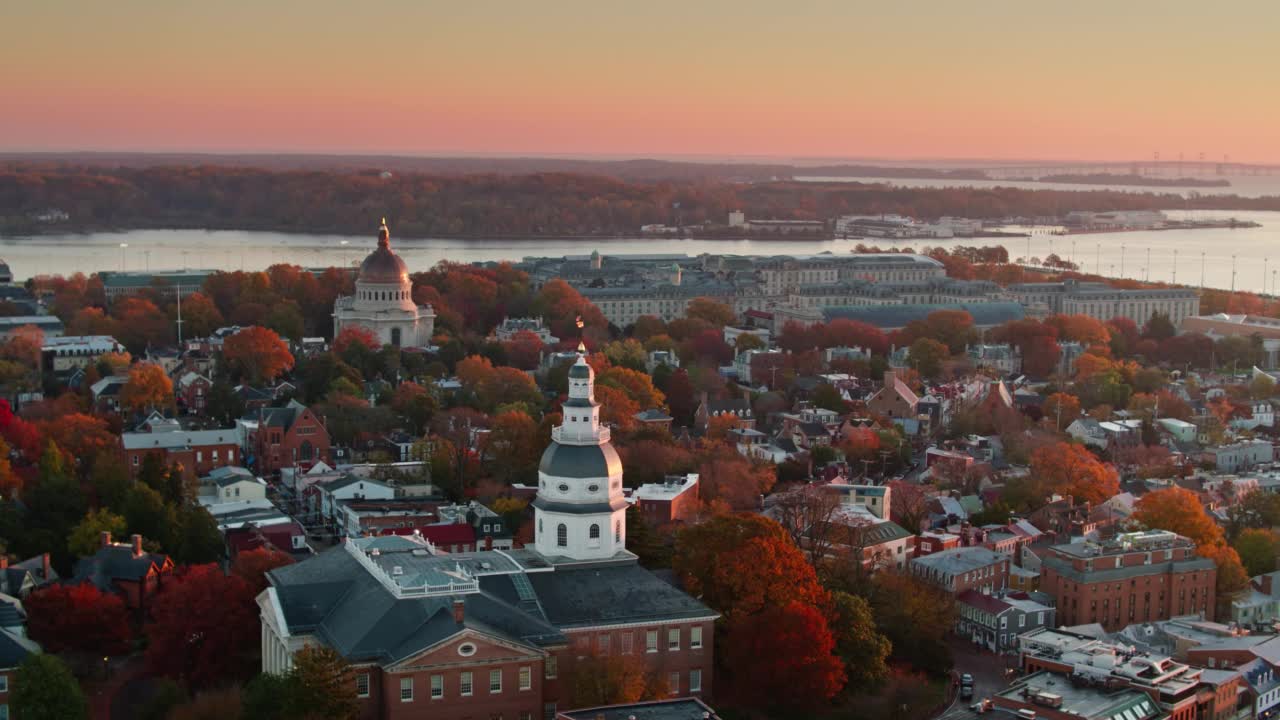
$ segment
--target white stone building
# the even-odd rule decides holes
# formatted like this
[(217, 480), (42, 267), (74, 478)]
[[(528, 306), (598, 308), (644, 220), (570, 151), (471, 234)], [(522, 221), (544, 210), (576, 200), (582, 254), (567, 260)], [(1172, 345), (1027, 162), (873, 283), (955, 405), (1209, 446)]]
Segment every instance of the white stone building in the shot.
[(420, 347), (429, 345), (434, 332), (435, 313), (430, 305), (418, 306), (412, 298), (412, 286), (406, 265), (400, 257), (390, 249), (388, 228), (384, 220), (379, 232), (378, 247), (363, 262), (355, 283), (355, 295), (338, 297), (333, 312), (335, 337), (346, 326), (360, 326), (372, 331), (381, 343), (401, 347)]

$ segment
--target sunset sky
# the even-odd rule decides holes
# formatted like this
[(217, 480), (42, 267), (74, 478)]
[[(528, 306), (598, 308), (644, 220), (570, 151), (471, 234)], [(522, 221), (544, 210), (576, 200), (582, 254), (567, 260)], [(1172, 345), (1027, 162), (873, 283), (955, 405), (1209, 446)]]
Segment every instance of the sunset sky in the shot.
[(0, 150), (252, 151), (437, 154), (479, 153), (897, 158), (1030, 158), (1123, 160), (1178, 157), (1280, 162), (1280, 1), (944, 0), (635, 1), (341, 0), (182, 2), (38, 0), (0, 3)]

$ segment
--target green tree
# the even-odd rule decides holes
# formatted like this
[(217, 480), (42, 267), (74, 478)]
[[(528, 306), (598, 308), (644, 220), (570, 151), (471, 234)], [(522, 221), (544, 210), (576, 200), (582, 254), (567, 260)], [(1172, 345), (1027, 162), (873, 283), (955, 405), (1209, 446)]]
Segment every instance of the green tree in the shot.
[(227, 382), (214, 382), (210, 388), (206, 401), (206, 412), (209, 417), (224, 426), (230, 425), (238, 418), (243, 417), (245, 410), (245, 404), (243, 400), (235, 391), (233, 386)]
[(293, 657), (294, 666), (291, 672), (298, 684), (300, 706), (307, 709), (308, 713), (335, 720), (351, 720), (359, 715), (359, 706), (353, 690), (355, 683), (353, 670), (338, 652), (326, 646), (318, 647), (307, 645)]
[(863, 598), (846, 592), (837, 591), (832, 594), (833, 606), (833, 617), (830, 627), (836, 641), (836, 652), (844, 661), (849, 688), (862, 689), (873, 687), (883, 680), (888, 674), (887, 660), (891, 651), (891, 642), (877, 629), (871, 605)]
[(160, 494), (145, 484), (136, 484), (125, 498), (124, 514), (130, 531), (153, 541), (161, 541), (166, 538), (169, 530), (177, 524), (176, 515), (172, 507), (167, 506)]
[(1232, 545), (1236, 550), (1245, 569), (1250, 577), (1275, 571), (1277, 567), (1277, 558), (1280, 554), (1280, 535), (1269, 529), (1249, 528), (1242, 531)]
[(810, 400), (815, 407), (831, 410), (842, 414), (846, 412), (848, 407), (840, 393), (834, 386), (828, 383), (822, 383), (815, 388), (810, 396)]
[(123, 512), (124, 501), (133, 482), (123, 458), (118, 452), (105, 451), (98, 454), (94, 459), (90, 471), (89, 484), (96, 505), (119, 513)]
[(90, 510), (81, 521), (71, 532), (67, 542), (69, 552), (77, 556), (83, 557), (92, 555), (99, 549), (101, 532), (110, 532), (113, 537), (123, 537), (127, 530), (127, 524), (125, 518), (112, 512), (104, 507), (96, 510)]
[(941, 372), (943, 362), (949, 358), (950, 352), (945, 344), (927, 337), (923, 337), (914, 341), (909, 347), (909, 362), (923, 377), (936, 378)]
[(26, 720), (76, 720), (88, 717), (88, 705), (77, 681), (65, 664), (55, 656), (47, 654), (31, 654), (20, 665), (14, 679), (14, 687), (11, 694), (14, 716)]
[(199, 564), (220, 561), (225, 553), (225, 541), (215, 519), (203, 506), (186, 506), (176, 511), (176, 523), (166, 545), (175, 562), (182, 564)]

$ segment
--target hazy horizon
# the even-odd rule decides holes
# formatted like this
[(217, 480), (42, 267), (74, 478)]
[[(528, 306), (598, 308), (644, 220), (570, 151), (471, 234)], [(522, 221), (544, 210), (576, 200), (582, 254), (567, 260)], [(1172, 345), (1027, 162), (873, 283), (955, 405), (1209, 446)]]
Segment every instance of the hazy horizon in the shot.
[(0, 146), (5, 152), (344, 155), (827, 162), (1131, 162), (1155, 157), (1280, 164), (1280, 137), (1269, 118), (1280, 116), (1271, 33), (1280, 19), (1280, 4), (1259, 0), (1212, 6), (1189, 1), (1117, 3), (1094, 0), (1052, 6), (999, 0), (983, 3), (860, 3), (817, 0), (785, 6), (758, 1), (681, 3), (670, 0), (614, 7), (573, 0), (553, 4), (487, 3), (434, 5), (403, 0), (377, 0), (355, 6), (341, 2), (130, 5), (52, 0), (0, 8), (0, 65), (8, 102), (0, 121)]

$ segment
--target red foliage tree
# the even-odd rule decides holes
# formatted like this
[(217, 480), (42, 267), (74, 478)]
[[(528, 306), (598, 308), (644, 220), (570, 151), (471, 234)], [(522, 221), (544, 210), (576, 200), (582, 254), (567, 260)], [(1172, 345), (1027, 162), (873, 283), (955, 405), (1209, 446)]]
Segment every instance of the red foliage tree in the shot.
[(266, 573), (275, 568), (294, 563), (291, 556), (283, 552), (265, 547), (239, 552), (231, 564), (231, 573), (241, 578), (247, 582), (255, 596), (267, 587)]
[(509, 363), (514, 367), (524, 370), (533, 370), (537, 368), (540, 360), (543, 344), (538, 335), (530, 331), (523, 330), (514, 334), (511, 340), (504, 344)]
[(785, 708), (788, 713), (815, 709), (832, 698), (843, 688), (846, 677), (841, 660), (834, 655), (835, 639), (823, 614), (813, 606), (795, 600), (782, 605), (763, 608), (761, 612), (736, 618), (730, 623), (726, 643), (726, 664), (731, 680), (732, 693), (738, 703), (751, 707)]
[(842, 346), (847, 347), (863, 347), (875, 354), (885, 354), (888, 349), (888, 340), (886, 335), (877, 327), (868, 323), (846, 319), (838, 318), (827, 324), (820, 332), (822, 339), (820, 344), (826, 347)]
[(146, 628), (148, 643), (146, 659), (154, 672), (181, 680), (195, 688), (207, 687), (244, 677), (257, 665), (256, 656), (259, 644), (258, 614), (253, 586), (239, 575), (226, 575), (216, 563), (191, 567), (166, 582), (151, 607), (152, 622)]
[(354, 343), (362, 344), (372, 351), (377, 351), (382, 347), (375, 334), (367, 328), (359, 325), (347, 325), (338, 333), (333, 342), (332, 348), (335, 353), (342, 354)]
[(127, 652), (132, 642), (128, 611), (121, 597), (110, 593), (104, 593), (88, 582), (77, 585), (53, 585), (34, 592), (24, 601), (30, 635), (49, 652), (74, 651), (94, 656), (117, 655)]
[(227, 338), (224, 344), (223, 354), (226, 359), (239, 365), (251, 382), (257, 383), (272, 380), (293, 366), (294, 359), (285, 342), (272, 330), (257, 325), (242, 330)]

